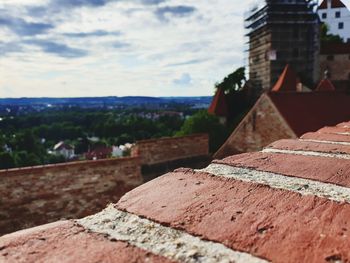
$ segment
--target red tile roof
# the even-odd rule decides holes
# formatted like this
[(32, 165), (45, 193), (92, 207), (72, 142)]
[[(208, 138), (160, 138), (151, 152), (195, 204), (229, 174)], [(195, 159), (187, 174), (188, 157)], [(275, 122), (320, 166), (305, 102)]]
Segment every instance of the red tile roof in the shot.
[(335, 91), (336, 89), (332, 83), (329, 79), (323, 79), (323, 81), (322, 79), (315, 90), (316, 91)]
[(350, 43), (327, 43), (323, 42), (322, 41), (321, 46), (320, 54), (324, 55), (328, 55), (345, 54), (349, 54), (350, 56)]
[[(340, 0), (332, 0), (331, 3), (331, 8), (339, 8), (346, 7), (342, 1)], [(319, 9), (327, 9), (328, 7), (328, 0), (323, 0), (323, 1), (319, 7)]]
[(228, 107), (227, 103), (226, 96), (223, 89), (222, 88), (218, 88), (211, 104), (208, 110), (208, 113), (218, 116), (222, 116), (227, 117), (228, 115)]
[(85, 154), (86, 159), (91, 160), (95, 159), (93, 158), (100, 159), (104, 159), (110, 157), (112, 154), (112, 147), (98, 147), (95, 149), (90, 151)]
[(325, 93), (321, 92), (317, 93), (314, 92), (310, 93), (274, 93), (270, 92), (269, 96), (278, 110), (294, 132), (299, 136), (309, 131), (315, 131), (327, 125), (334, 125), (347, 119), (350, 119), (350, 96), (344, 93)]
[(292, 68), (288, 65), (287, 64), (283, 71), (275, 85), (272, 89), (273, 92), (293, 92), (297, 91), (297, 84), (299, 83), (299, 79), (297, 75)]

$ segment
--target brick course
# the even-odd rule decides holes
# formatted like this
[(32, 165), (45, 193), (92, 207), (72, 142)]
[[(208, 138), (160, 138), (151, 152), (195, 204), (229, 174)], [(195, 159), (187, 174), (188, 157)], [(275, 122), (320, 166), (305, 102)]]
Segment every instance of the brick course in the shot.
[(132, 156), (140, 156), (142, 165), (152, 165), (176, 160), (202, 156), (206, 156), (209, 154), (208, 149), (208, 144), (209, 140), (207, 134), (197, 134), (189, 136), (154, 139), (150, 140), (138, 141), (132, 150)]
[[(270, 262), (292, 263), (297, 262), (350, 262), (349, 244), (350, 240), (350, 230), (348, 222), (350, 215), (350, 145), (347, 140), (350, 136), (343, 130), (349, 128), (350, 123), (342, 123), (335, 127), (322, 129), (312, 134), (318, 140), (281, 140), (270, 145), (261, 152), (242, 154), (215, 161), (206, 169), (196, 170), (181, 168), (134, 189), (126, 194), (115, 204), (111, 205), (100, 213), (81, 220), (64, 222), (12, 234), (0, 237), (0, 261), (7, 263), (19, 258), (31, 262), (43, 262), (50, 255), (72, 255), (66, 262), (80, 261), (83, 257), (85, 262), (94, 262), (94, 252), (99, 260), (103, 260), (97, 248), (106, 250), (109, 261), (116, 262), (144, 261), (209, 262), (265, 263)], [(62, 252), (57, 254), (57, 244), (51, 240), (57, 241)], [(108, 251), (115, 245), (115, 254)], [(337, 137), (341, 132), (343, 137)], [(79, 239), (71, 235), (78, 235)], [(70, 240), (77, 240), (76, 244)]]
[(140, 161), (138, 157), (127, 158), (80, 162), (6, 170), (0, 171), (0, 234), (12, 232), (19, 229), (31, 227), (42, 224), (55, 221), (61, 218), (77, 218), (86, 216), (97, 212), (103, 208), (110, 202), (116, 202), (125, 193), (142, 183), (142, 179), (140, 169)]

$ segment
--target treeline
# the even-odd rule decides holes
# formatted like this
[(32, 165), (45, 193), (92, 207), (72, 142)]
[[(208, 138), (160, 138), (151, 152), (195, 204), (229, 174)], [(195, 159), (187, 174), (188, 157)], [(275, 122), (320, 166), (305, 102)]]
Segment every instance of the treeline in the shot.
[[(138, 140), (168, 136), (173, 136), (180, 129), (183, 124), (184, 120), (180, 115), (162, 115), (161, 112), (153, 111), (144, 112), (137, 110), (121, 111), (69, 109), (60, 111), (49, 111), (18, 116), (11, 116), (3, 117), (0, 123), (0, 169), (6, 169), (15, 167), (19, 167), (62, 162), (66, 160), (61, 156), (56, 156), (48, 153), (48, 150), (52, 149), (57, 142), (64, 141), (75, 146), (76, 154), (82, 154), (96, 145), (105, 146), (119, 145), (127, 143), (132, 143)], [(96, 136), (99, 140), (95, 142), (88, 139)]]

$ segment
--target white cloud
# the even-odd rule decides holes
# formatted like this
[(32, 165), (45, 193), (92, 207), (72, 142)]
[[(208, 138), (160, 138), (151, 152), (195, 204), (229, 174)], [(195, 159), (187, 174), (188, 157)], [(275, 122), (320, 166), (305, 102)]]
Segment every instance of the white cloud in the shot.
[[(22, 45), (22, 51), (7, 53), (0, 57), (0, 97), (27, 96), (98, 96), (113, 95), (117, 96), (134, 95), (165, 96), (212, 95), (214, 83), (244, 63), (243, 13), (248, 7), (249, 1), (240, 2), (229, 0), (172, 0), (156, 5), (144, 5), (139, 1), (113, 1), (99, 7), (86, 6), (52, 11), (50, 6), (45, 6), (46, 1), (29, 0), (25, 6), (22, 1), (6, 1), (6, 13), (14, 17), (20, 17), (27, 22), (49, 24), (55, 26), (35, 36), (19, 35), (0, 25), (0, 36), (13, 44)], [(166, 13), (167, 21), (154, 14), (157, 8), (187, 6), (192, 7), (194, 11), (174, 16), (170, 13)], [(28, 6), (33, 5), (42, 9), (33, 9), (42, 14), (39, 18), (28, 12)], [(85, 50), (80, 56), (65, 56), (63, 52)], [(181, 81), (191, 85), (187, 88), (178, 89)]]

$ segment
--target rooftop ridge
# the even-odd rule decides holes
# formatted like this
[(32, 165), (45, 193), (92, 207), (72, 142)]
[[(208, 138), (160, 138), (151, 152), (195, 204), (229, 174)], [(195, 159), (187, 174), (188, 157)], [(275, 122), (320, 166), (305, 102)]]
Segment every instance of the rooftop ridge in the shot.
[[(181, 168), (142, 185), (127, 193), (116, 203), (99, 213), (85, 218), (20, 232), (0, 237), (0, 261), (7, 263), (19, 257), (31, 262), (62, 258), (72, 261), (87, 253), (101, 259), (100, 250), (106, 247), (115, 249), (105, 250), (104, 257), (112, 261), (127, 262), (136, 257), (139, 261), (170, 262), (314, 262), (346, 262), (350, 260), (350, 252), (348, 248), (350, 241), (350, 230), (347, 223), (350, 213), (350, 143), (349, 122), (345, 122), (332, 127), (325, 127), (315, 132), (306, 134), (300, 139), (278, 140), (259, 152), (241, 154), (214, 161), (205, 169), (197, 170)], [(93, 256), (85, 261), (92, 262)]]
[(290, 66), (291, 65), (287, 64), (284, 69), (278, 80), (274, 86), (271, 91), (274, 92), (298, 91), (297, 90), (297, 85), (300, 81), (297, 75), (294, 71)]

